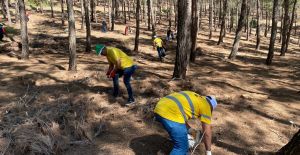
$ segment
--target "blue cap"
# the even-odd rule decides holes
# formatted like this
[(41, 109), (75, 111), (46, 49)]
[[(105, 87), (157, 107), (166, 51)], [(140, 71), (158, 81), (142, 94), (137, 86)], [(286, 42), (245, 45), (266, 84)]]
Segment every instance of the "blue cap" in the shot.
[(209, 103), (213, 109), (211, 110), (214, 110), (217, 106), (217, 102), (215, 98), (215, 97), (210, 96), (206, 96), (206, 98)]

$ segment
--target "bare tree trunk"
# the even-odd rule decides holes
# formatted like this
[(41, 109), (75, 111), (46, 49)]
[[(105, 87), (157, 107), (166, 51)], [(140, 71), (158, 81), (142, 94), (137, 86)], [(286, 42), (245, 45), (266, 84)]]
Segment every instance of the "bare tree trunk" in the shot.
[(248, 5), (247, 11), (247, 15), (246, 28), (246, 32), (247, 36), (246, 34), (246, 40), (249, 41), (249, 18), (250, 10), (250, 6)]
[(84, 21), (85, 16), (83, 15), (85, 15), (84, 8), (84, 4), (83, 0), (80, 0), (81, 6), (81, 30), (84, 30), (85, 20)]
[(209, 0), (209, 39), (213, 38), (212, 37), (212, 33), (213, 19), (213, 0)]
[(151, 4), (151, 0), (147, 0), (147, 5), (148, 11), (147, 9), (148, 21), (148, 30), (151, 30), (151, 11), (152, 13), (151, 9), (152, 11)]
[(234, 13), (233, 15), (234, 9), (232, 9), (231, 12), (230, 25), (230, 29), (229, 30), (231, 34), (233, 27), (234, 23), (233, 25), (234, 19)]
[(241, 11), (240, 17), (239, 19), (238, 26), (236, 31), (236, 35), (234, 40), (233, 47), (229, 56), (229, 60), (230, 58), (231, 60), (235, 58), (238, 51), (240, 39), (241, 39), (242, 31), (243, 26), (244, 28), (245, 23), (245, 19), (247, 4), (247, 0), (242, 0)]
[(182, 18), (178, 18), (178, 32), (176, 53), (175, 68), (174, 66), (173, 78), (180, 78), (184, 79), (186, 76), (187, 67), (189, 63), (189, 57), (191, 49), (191, 31), (189, 30), (191, 26), (191, 10), (192, 4), (191, 0), (178, 0), (178, 16)]
[(9, 4), (9, 0), (5, 0), (5, 4), (6, 10), (8, 21), (8, 25), (11, 26), (12, 24), (10, 12)]
[(90, 6), (89, 2), (90, 4), (89, 0), (83, 0), (84, 4), (85, 15), (86, 31), (86, 52), (91, 52), (91, 26), (90, 22), (89, 7)]
[(15, 22), (16, 24), (19, 20), (19, 5), (17, 0), (15, 0)]
[(68, 19), (69, 31), (69, 71), (76, 71), (77, 67), (76, 60), (76, 34), (75, 23), (73, 7), (73, 0), (67, 0)]
[(192, 13), (191, 20), (192, 22), (191, 33), (192, 31), (191, 36), (191, 42), (192, 40), (191, 49), (190, 60), (191, 62), (195, 62), (196, 58), (197, 39), (198, 29), (198, 17), (199, 19), (198, 14), (199, 16), (198, 11), (198, 4), (199, 6), (198, 0), (192, 0)]
[[(222, 9), (222, 0), (219, 0), (219, 12), (218, 23), (218, 27), (222, 26), (221, 25), (222, 19), (222, 10), (225, 10), (223, 9), (225, 8)], [(224, 4), (223, 3), (223, 5), (224, 5)]]
[(156, 28), (155, 30), (156, 26), (155, 28), (156, 14), (154, 13), (153, 4), (153, 0), (151, 0), (150, 2), (150, 6), (151, 10), (150, 8), (151, 13), (150, 11), (151, 15), (151, 23), (152, 27), (151, 25), (152, 29), (152, 36), (153, 38), (155, 34), (156, 36)]
[(124, 10), (124, 23), (127, 24), (126, 10), (126, 0), (123, 0)]
[(282, 36), (283, 24), (283, 18), (284, 12), (283, 14), (284, 10), (284, 7), (282, 7), (281, 13), (281, 17), (280, 21), (281, 21), (280, 29), (280, 33), (279, 44), (282, 40)]
[(225, 24), (226, 26), (225, 20), (227, 12), (227, 6), (228, 8), (227, 2), (228, 4), (227, 0), (223, 0), (223, 10), (222, 17), (221, 28), (220, 33), (219, 40), (217, 44), (217, 45), (221, 45), (219, 44), (223, 43), (223, 40), (225, 32), (226, 28), (225, 30)]
[(131, 18), (131, 14), (130, 7), (131, 3), (130, 5), (130, 0), (128, 0), (128, 15), (129, 19), (128, 19), (130, 22)]
[(6, 13), (7, 15), (6, 10), (6, 6), (4, 0), (1, 0), (1, 5), (2, 9), (1, 9), (3, 16), (4, 19), (6, 19)]
[(277, 21), (278, 17), (277, 19), (278, 13), (278, 0), (274, 0), (273, 6), (272, 23), (271, 35), (270, 40), (268, 56), (266, 60), (266, 64), (269, 65), (271, 65), (274, 54), (274, 47), (276, 39), (277, 29)]
[(284, 56), (285, 54), (286, 45), (287, 39), (287, 35), (289, 27), (290, 22), (289, 17), (289, 0), (284, 0), (283, 4), (285, 12), (284, 19), (282, 34), (282, 41), (281, 52), (280, 56)]
[(95, 16), (95, 6), (94, 8), (95, 4), (94, 6), (94, 0), (90, 0), (90, 6), (91, 12), (90, 10), (91, 14), (90, 12), (91, 17), (90, 18), (93, 23), (95, 20), (94, 16), (95, 18), (94, 14)]
[(141, 5), (140, 0), (137, 0), (136, 9), (136, 31), (135, 42), (134, 51), (138, 52), (139, 43), (140, 23), (140, 11)]
[[(112, 17), (111, 19), (112, 15), (112, 7), (111, 9), (112, 4), (112, 0), (108, 0), (108, 9), (109, 23), (110, 28), (112, 24)], [(129, 15), (129, 19), (130, 21), (130, 17)]]
[(51, 14), (51, 18), (54, 18), (53, 3), (53, 0), (50, 0)]
[(256, 37), (256, 50), (257, 52), (260, 48), (260, 42), (261, 38), (260, 31), (260, 26), (261, 28), (260, 21), (261, 13), (260, 0), (257, 0), (257, 10), (256, 14), (257, 18), (257, 22)]
[(268, 19), (269, 17), (267, 9), (266, 11), (266, 23), (264, 36), (267, 37), (268, 27)]
[(112, 17), (111, 22), (112, 20), (111, 25), (111, 31), (114, 31), (115, 17), (115, 13), (116, 7), (115, 9), (116, 5), (116, 0), (112, 0), (111, 14), (111, 19)]
[(28, 59), (29, 57), (29, 48), (28, 37), (27, 24), (25, 8), (24, 0), (18, 0), (19, 5), (20, 19), (21, 35), (22, 50), (21, 57), (23, 59)]
[(64, 14), (64, 0), (59, 1), (61, 2), (61, 18), (62, 26), (66, 25), (65, 24), (65, 20), (64, 17), (65, 19)]
[(286, 45), (284, 51), (285, 52), (281, 55), (284, 56), (285, 54), (286, 53), (287, 53), (290, 40), (290, 37), (293, 25), (295, 14), (296, 7), (297, 1), (298, 0), (294, 0), (292, 13), (291, 18), (291, 19), (288, 32), (287, 34)]

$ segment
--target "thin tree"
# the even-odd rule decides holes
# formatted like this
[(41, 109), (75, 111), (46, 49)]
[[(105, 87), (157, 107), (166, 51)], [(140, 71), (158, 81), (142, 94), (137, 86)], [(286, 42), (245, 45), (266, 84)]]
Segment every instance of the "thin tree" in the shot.
[(186, 76), (187, 67), (189, 62), (189, 57), (191, 49), (191, 31), (189, 30), (191, 26), (191, 14), (192, 0), (178, 0), (178, 18), (179, 16), (178, 20), (178, 32), (176, 52), (175, 67), (174, 66), (173, 78), (180, 78), (184, 79)]
[(19, 20), (19, 7), (18, 2), (19, 1), (15, 0), (15, 22), (16, 24)]
[(152, 13), (151, 9), (152, 11), (151, 5), (152, 7), (151, 2), (151, 0), (147, 0), (147, 9), (148, 23), (148, 29), (150, 32), (151, 28), (151, 11)]
[(198, 0), (192, 0), (192, 14), (191, 18), (192, 18), (191, 37), (192, 44), (191, 47), (191, 51), (190, 60), (191, 62), (195, 62), (196, 58), (197, 39), (198, 31), (198, 20), (199, 22), (198, 17), (199, 19), (198, 9), (199, 5)]
[(244, 27), (245, 23), (245, 19), (247, 4), (247, 0), (242, 0), (241, 11), (240, 17), (239, 19), (238, 26), (236, 32), (236, 34), (233, 45), (231, 52), (229, 56), (229, 60), (230, 58), (231, 60), (235, 58), (238, 51), (239, 45), (240, 40), (242, 35), (242, 28)]
[(12, 24), (10, 12), (9, 4), (9, 0), (5, 0), (5, 4), (6, 10), (8, 21), (8, 25), (11, 25)]
[(61, 18), (62, 26), (66, 25), (65, 24), (65, 22), (64, 17), (65, 19), (64, 14), (64, 0), (59, 1), (61, 2)]
[(134, 51), (138, 52), (139, 41), (140, 25), (140, 12), (141, 8), (140, 10), (141, 7), (140, 0), (137, 0), (136, 11), (136, 31), (135, 42)]
[(226, 18), (228, 3), (227, 0), (223, 0), (223, 9), (221, 26), (220, 34), (219, 39), (217, 45), (221, 45), (219, 44), (223, 43), (223, 39), (225, 34), (226, 28), (225, 29), (226, 22), (225, 18)]
[(21, 59), (28, 59), (29, 57), (29, 50), (28, 37), (27, 24), (25, 8), (24, 0), (18, 0), (19, 5), (20, 19), (21, 35), (22, 51), (21, 55)]
[(293, 24), (295, 17), (295, 12), (296, 8), (297, 0), (294, 0), (292, 13), (291, 18), (290, 24), (289, 25), (289, 29), (287, 34), (286, 45), (283, 53), (281, 53), (281, 57), (282, 55), (283, 57), (288, 50), (289, 43), (290, 41), (290, 37), (293, 25)]
[(82, 0), (80, 0), (81, 6), (81, 30), (84, 30), (85, 21), (84, 17), (85, 18), (84, 4), (84, 1)]
[(278, 17), (277, 19), (278, 11), (278, 1), (280, 0), (274, 0), (273, 5), (272, 22), (271, 36), (270, 40), (268, 56), (267, 55), (266, 63), (267, 65), (271, 65), (274, 54), (274, 47), (276, 39), (277, 29), (277, 21)]
[(90, 22), (89, 9), (89, 0), (83, 0), (84, 2), (85, 17), (86, 29), (86, 50), (84, 51), (89, 52), (91, 51), (91, 26)]
[(72, 71), (76, 71), (77, 67), (76, 58), (76, 34), (75, 23), (73, 7), (73, 0), (67, 0), (68, 19), (69, 31), (69, 69), (67, 70)]
[(286, 43), (287, 39), (287, 35), (290, 22), (289, 17), (289, 0), (285, 0), (283, 1), (284, 13), (284, 19), (283, 24), (282, 35), (282, 39), (281, 54), (279, 55), (283, 56), (285, 55)]
[(260, 20), (261, 16), (261, 13), (260, 0), (255, 1), (257, 2), (257, 10), (256, 14), (257, 20), (256, 37), (256, 48), (255, 48), (257, 52), (260, 48), (260, 44), (261, 38), (260, 31), (261, 25), (259, 24), (261, 24)]
[(51, 14), (51, 18), (54, 18), (53, 3), (53, 0), (50, 0)]
[(111, 15), (111, 31), (114, 31), (115, 18), (116, 6), (116, 0), (112, 0)]
[(4, 0), (1, 0), (1, 9), (3, 17), (3, 19), (6, 19), (6, 8)]
[(209, 39), (213, 38), (212, 37), (212, 33), (213, 21), (213, 0), (209, 0)]

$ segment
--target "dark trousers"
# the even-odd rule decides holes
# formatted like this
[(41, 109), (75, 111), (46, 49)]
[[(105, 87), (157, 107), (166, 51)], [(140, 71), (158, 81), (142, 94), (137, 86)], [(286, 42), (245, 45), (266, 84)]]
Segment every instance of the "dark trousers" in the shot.
[(135, 66), (134, 64), (133, 66), (126, 68), (123, 70), (118, 70), (114, 78), (113, 79), (114, 90), (113, 95), (116, 96), (119, 94), (119, 77), (123, 76), (124, 74), (123, 81), (127, 89), (128, 95), (128, 101), (134, 101), (133, 94), (133, 93), (130, 82), (131, 78), (131, 77), (137, 68), (136, 64)]

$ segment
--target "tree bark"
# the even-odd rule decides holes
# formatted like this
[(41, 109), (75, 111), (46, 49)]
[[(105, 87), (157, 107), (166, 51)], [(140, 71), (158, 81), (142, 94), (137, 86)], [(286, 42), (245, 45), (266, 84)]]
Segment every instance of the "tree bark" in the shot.
[(284, 12), (284, 8), (282, 6), (281, 16), (281, 20), (280, 18), (281, 23), (280, 28), (280, 35), (279, 42), (280, 44), (282, 40), (282, 36), (283, 24), (283, 17), (284, 13), (282, 12)]
[(5, 4), (6, 10), (8, 21), (8, 25), (11, 26), (12, 24), (10, 12), (9, 4), (9, 0), (5, 0)]
[(18, 0), (19, 5), (20, 19), (21, 35), (22, 51), (21, 55), (21, 59), (28, 59), (29, 57), (29, 48), (28, 37), (27, 24), (25, 8), (24, 0)]
[(85, 15), (84, 17), (85, 13), (84, 8), (84, 4), (83, 0), (80, 0), (81, 6), (81, 30), (84, 30), (85, 20), (84, 21)]
[(123, 0), (124, 10), (124, 23), (127, 24), (127, 18), (126, 15), (127, 17), (126, 12), (126, 0)]
[(86, 29), (86, 50), (84, 51), (88, 52), (91, 52), (91, 26), (90, 22), (89, 7), (89, 0), (83, 0), (84, 2), (85, 17)]
[(68, 17), (69, 33), (69, 71), (76, 71), (77, 67), (76, 60), (76, 34), (75, 23), (73, 7), (73, 0), (67, 0)]
[(226, 26), (225, 20), (227, 12), (228, 3), (227, 0), (223, 0), (223, 10), (222, 17), (221, 28), (220, 33), (219, 40), (217, 44), (217, 45), (221, 45), (219, 44), (223, 43), (223, 40), (225, 32), (226, 28), (225, 30), (225, 24)]
[(286, 44), (287, 40), (287, 35), (289, 27), (290, 22), (289, 17), (289, 0), (284, 0), (283, 4), (285, 12), (284, 17), (283, 27), (282, 36), (282, 41), (281, 52), (280, 56), (285, 56), (285, 51), (287, 43)]
[(185, 79), (186, 75), (187, 68), (189, 61), (189, 57), (191, 49), (191, 31), (189, 30), (191, 26), (191, 10), (192, 4), (191, 0), (178, 0), (178, 16), (182, 18), (178, 18), (178, 31), (177, 36), (178, 34), (177, 41), (176, 54), (175, 65), (173, 74), (173, 78), (180, 78)]
[(260, 0), (257, 0), (257, 12), (256, 14), (257, 18), (257, 22), (256, 37), (256, 46), (255, 50), (258, 51), (260, 48), (260, 39), (261, 41), (260, 28), (261, 28), (260, 21), (261, 13)]
[[(111, 19), (112, 15), (112, 6), (111, 8), (112, 4), (112, 0), (108, 0), (108, 9), (109, 23), (110, 28), (112, 24), (112, 17)], [(129, 15), (129, 19), (130, 21), (130, 17)]]
[(90, 18), (93, 23), (95, 20), (95, 9), (94, 5), (95, 7), (94, 0), (90, 0), (90, 6), (91, 12), (90, 10), (91, 14), (90, 12), (91, 17)]
[(148, 21), (148, 29), (150, 32), (151, 28), (151, 11), (152, 13), (151, 8), (151, 0), (147, 0), (147, 5), (148, 11), (147, 9)]
[(51, 14), (51, 18), (54, 18), (53, 3), (53, 0), (50, 0)]
[(242, 34), (242, 28), (244, 27), (245, 23), (245, 19), (247, 4), (247, 0), (242, 0), (241, 11), (240, 17), (239, 19), (238, 26), (236, 31), (236, 35), (234, 40), (233, 47), (229, 56), (229, 59), (233, 60), (236, 56), (237, 52), (238, 52), (239, 44)]
[(62, 26), (66, 25), (65, 24), (65, 20), (64, 17), (65, 19), (64, 15), (65, 17), (64, 12), (64, 0), (60, 0), (61, 4), (61, 18)]
[(300, 130), (298, 130), (298, 131), (287, 144), (280, 149), (276, 154), (277, 155), (295, 155), (299, 154), (300, 150), (300, 144), (299, 146), (300, 138)]
[(248, 4), (247, 12), (247, 16), (246, 29), (246, 40), (249, 41), (249, 17), (250, 11), (250, 7)]
[(209, 0), (209, 39), (213, 38), (212, 37), (212, 33), (213, 21), (213, 0)]
[(3, 15), (3, 19), (6, 19), (6, 13), (7, 15), (6, 10), (6, 8), (4, 0), (1, 0), (1, 5), (2, 9), (1, 10)]
[(116, 7), (115, 9), (116, 5), (116, 0), (112, 0), (111, 15), (111, 31), (114, 31), (115, 17), (115, 13)]
[(138, 52), (139, 43), (139, 39), (140, 23), (140, 9), (141, 11), (140, 6), (141, 8), (140, 0), (137, 0), (136, 9), (136, 31), (135, 42), (134, 51)]
[(15, 22), (16, 24), (19, 20), (19, 5), (17, 0), (15, 0)]
[(267, 65), (271, 65), (274, 54), (274, 47), (276, 39), (277, 29), (277, 21), (278, 17), (277, 19), (278, 11), (278, 1), (280, 0), (274, 0), (273, 6), (272, 21), (272, 25), (270, 41), (269, 48), (268, 57), (267, 55), (266, 63)]
[(298, 0), (294, 0), (292, 13), (291, 18), (291, 19), (288, 32), (287, 35), (286, 44), (283, 55), (282, 56), (286, 55), (285, 54), (288, 50), (289, 43), (290, 41), (290, 37), (293, 25), (295, 14), (296, 7), (297, 1)]
[(191, 32), (191, 42), (192, 40), (191, 49), (190, 60), (191, 62), (195, 62), (196, 58), (197, 39), (198, 29), (198, 20), (199, 16), (198, 11), (198, 4), (199, 6), (198, 0), (192, 0), (192, 14), (191, 19), (192, 23), (191, 30), (192, 34)]
[(267, 37), (268, 27), (268, 19), (269, 17), (267, 9), (266, 12), (266, 23), (265, 30), (264, 37)]

